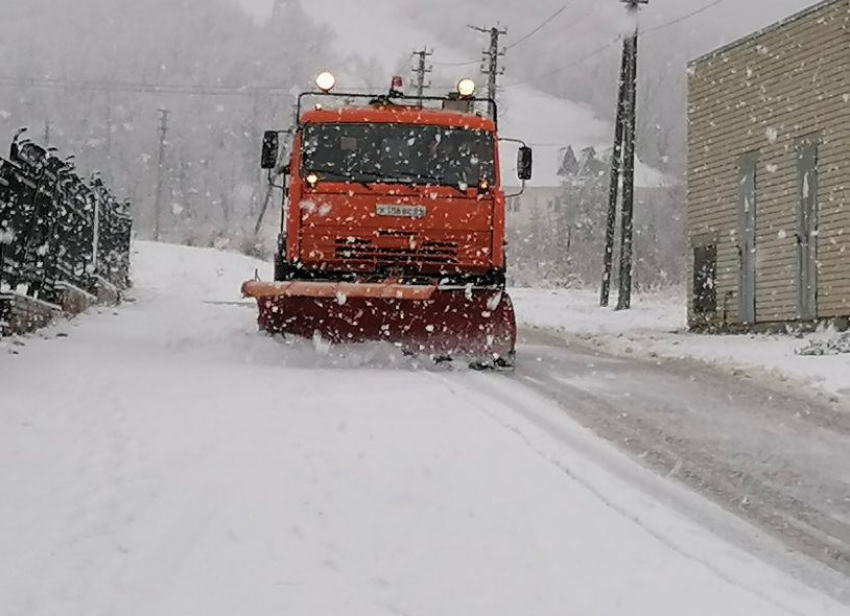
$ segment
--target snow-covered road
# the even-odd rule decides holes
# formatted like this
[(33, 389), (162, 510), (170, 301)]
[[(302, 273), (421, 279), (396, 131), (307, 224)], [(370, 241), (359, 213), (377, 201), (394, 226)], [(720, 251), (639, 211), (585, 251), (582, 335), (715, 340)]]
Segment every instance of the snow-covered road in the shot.
[[(432, 368), (379, 347), (354, 351), (275, 341), (255, 334), (254, 312), (234, 303), (239, 283), (258, 266), (248, 258), (205, 250), (139, 244), (135, 272), (137, 302), (59, 326), (18, 346), (4, 342), (0, 354), (0, 615), (298, 614), (517, 615), (844, 615), (848, 608), (807, 587), (657, 498), (642, 467), (615, 473), (602, 457), (627, 467), (628, 460), (566, 417), (546, 418), (548, 406), (533, 389), (499, 376)], [(552, 421), (573, 440), (555, 437), (545, 422)], [(532, 421), (530, 409), (547, 421)]]

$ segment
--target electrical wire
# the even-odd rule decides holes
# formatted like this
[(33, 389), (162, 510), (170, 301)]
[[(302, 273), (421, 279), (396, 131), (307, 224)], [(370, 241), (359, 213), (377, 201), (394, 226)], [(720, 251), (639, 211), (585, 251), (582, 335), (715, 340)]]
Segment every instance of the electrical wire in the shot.
[(641, 34), (645, 35), (665, 29), (668, 27), (681, 23), (706, 11), (726, 1), (727, 0), (713, 0), (712, 2), (702, 7), (680, 17), (659, 25), (641, 31)]
[(90, 81), (86, 80), (56, 79), (8, 78), (0, 77), (0, 86), (83, 91), (122, 92), (153, 94), (167, 94), (197, 96), (235, 96), (284, 95), (289, 91), (279, 87), (255, 86), (216, 86), (185, 84), (156, 84), (137, 82)]
[(505, 48), (508, 50), (512, 49), (525, 42), (530, 39), (565, 12), (568, 7), (575, 0), (567, 0), (569, 1), (530, 32)]
[[(532, 38), (566, 11), (569, 5), (576, 0), (568, 0), (564, 5), (535, 28), (515, 42), (507, 46), (505, 49), (510, 50), (518, 46)], [(459, 67), (475, 65), (480, 63), (480, 60), (457, 62), (433, 62), (433, 65), (447, 67)], [(584, 15), (576, 21), (581, 21), (591, 13)], [(567, 27), (573, 26), (576, 22)]]
[(457, 62), (443, 62), (435, 61), (430, 63), (436, 66), (451, 67), (460, 67), (473, 65), (478, 64), (482, 61), (479, 60), (473, 60), (475, 61)]
[[(515, 42), (507, 46), (506, 51), (514, 48), (530, 39), (565, 12), (569, 5), (576, 0), (567, 0), (569, 1), (535, 28)], [(435, 66), (452, 67), (460, 67), (478, 64), (479, 60), (474, 61), (456, 62), (432, 62)]]
[(576, 19), (569, 23), (564, 27), (556, 31), (555, 34), (562, 34), (566, 32), (571, 30), (589, 17), (595, 15), (600, 11), (601, 7), (598, 4), (596, 7), (586, 12), (582, 15)]
[[(538, 79), (545, 78), (565, 71), (579, 65), (588, 60), (600, 54), (620, 42), (621, 38), (617, 37), (604, 45), (585, 55), (569, 63), (542, 74), (535, 77)], [(511, 88), (523, 85), (529, 85), (525, 82), (519, 82), (501, 87), (506, 88)]]
[[(153, 84), (141, 82), (114, 82), (75, 80), (0, 78), (0, 86), (83, 91), (120, 92), (198, 96), (243, 96), (248, 97), (260, 95), (286, 95), (289, 91), (281, 87), (264, 86), (242, 86), (238, 87), (183, 84)], [(622, 38), (618, 37), (613, 40), (583, 56), (569, 63), (537, 76), (537, 79), (553, 76), (583, 63), (599, 55), (619, 42)], [(679, 17), (642, 31), (643, 35), (651, 34), (681, 23), (709, 10), (727, 0), (713, 0), (704, 6)], [(510, 49), (530, 39), (562, 14), (569, 7), (571, 0), (533, 30), (511, 45)], [(475, 61), (448, 63), (434, 62), (435, 66), (458, 67), (474, 65), (481, 61)], [(503, 86), (504, 89), (524, 85), (524, 81)], [(585, 19), (586, 15), (577, 20)]]
[[(641, 31), (641, 35), (651, 34), (681, 23), (709, 10), (727, 0), (712, 0), (712, 1), (698, 9), (669, 21)], [(617, 37), (612, 41), (572, 62), (540, 75), (536, 76), (537, 79), (548, 77), (562, 72), (579, 65), (603, 52), (618, 43), (623, 37)], [(502, 87), (507, 88), (515, 87), (525, 85), (524, 81)]]

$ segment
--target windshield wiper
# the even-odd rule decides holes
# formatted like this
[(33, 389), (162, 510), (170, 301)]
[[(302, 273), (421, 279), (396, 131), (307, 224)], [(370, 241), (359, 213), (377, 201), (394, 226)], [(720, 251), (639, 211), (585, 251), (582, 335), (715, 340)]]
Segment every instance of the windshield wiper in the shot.
[(426, 174), (420, 174), (418, 173), (413, 175), (414, 179), (430, 182), (437, 186), (444, 186), (453, 188), (465, 196), (468, 195), (466, 191), (462, 189), (459, 185), (448, 182), (441, 178)]
[(448, 182), (443, 179), (431, 175), (414, 172), (400, 175), (386, 175), (380, 172), (362, 171), (360, 173), (373, 176), (378, 181), (393, 184), (413, 185), (418, 181), (428, 182), (432, 186), (444, 186), (453, 188), (466, 197), (467, 193), (459, 186)]
[(365, 180), (355, 178), (355, 176), (369, 176), (376, 182), (391, 184), (413, 185), (418, 181), (426, 182), (434, 186), (443, 186), (452, 188), (458, 191), (461, 195), (466, 196), (468, 191), (463, 190), (459, 185), (450, 183), (443, 179), (432, 175), (419, 173), (413, 173), (398, 175), (392, 175), (377, 171), (358, 170), (345, 173), (341, 171), (329, 169), (315, 168), (310, 168), (311, 172), (338, 176), (352, 182), (362, 185), (370, 190), (374, 190), (372, 186)]
[(413, 178), (405, 177), (404, 176), (390, 175), (377, 171), (358, 171), (359, 174), (371, 176), (377, 182), (392, 184), (404, 184), (408, 185), (413, 184)]

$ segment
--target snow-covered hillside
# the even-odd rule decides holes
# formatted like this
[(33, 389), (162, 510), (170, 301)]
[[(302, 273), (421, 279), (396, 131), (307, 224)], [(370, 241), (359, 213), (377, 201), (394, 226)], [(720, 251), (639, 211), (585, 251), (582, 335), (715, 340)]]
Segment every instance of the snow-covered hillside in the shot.
[[(245, 257), (213, 251), (142, 243), (135, 248), (135, 301), (0, 347), (0, 611), (3, 615), (298, 614), (405, 614), (641, 616), (659, 614), (776, 616), (780, 614), (839, 615), (846, 610), (716, 536), (590, 460), (585, 452), (611, 448), (567, 420), (556, 407), (507, 384), (500, 376), (429, 368), (384, 348), (330, 349), (270, 339), (256, 334), (253, 309), (239, 304), (238, 284), (264, 265)], [(521, 398), (582, 444), (570, 449), (512, 410)]]

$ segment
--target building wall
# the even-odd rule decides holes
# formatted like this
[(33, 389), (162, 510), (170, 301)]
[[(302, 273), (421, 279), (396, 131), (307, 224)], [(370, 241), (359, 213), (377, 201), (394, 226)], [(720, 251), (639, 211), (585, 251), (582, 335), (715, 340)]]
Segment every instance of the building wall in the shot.
[[(508, 198), (507, 211), (507, 225), (513, 229), (521, 229), (529, 226), (533, 221), (535, 214), (547, 218), (551, 216), (554, 204), (564, 191), (562, 187), (532, 187), (528, 186), (522, 195)], [(505, 189), (508, 194), (519, 191), (511, 186)]]
[(819, 249), (818, 317), (825, 318), (850, 315), (850, 176), (850, 84), (847, 73), (850, 63), (850, 0), (835, 0), (817, 5), (802, 15), (695, 62), (689, 70), (689, 140), (688, 231), (691, 247), (717, 244), (717, 312), (704, 317), (695, 313), (693, 288), (690, 295), (689, 310), (691, 324), (738, 322), (739, 235), (739, 160), (750, 153), (756, 160), (756, 323), (797, 321), (800, 261), (797, 235), (801, 184), (797, 158), (800, 140), (812, 136), (819, 140)]

